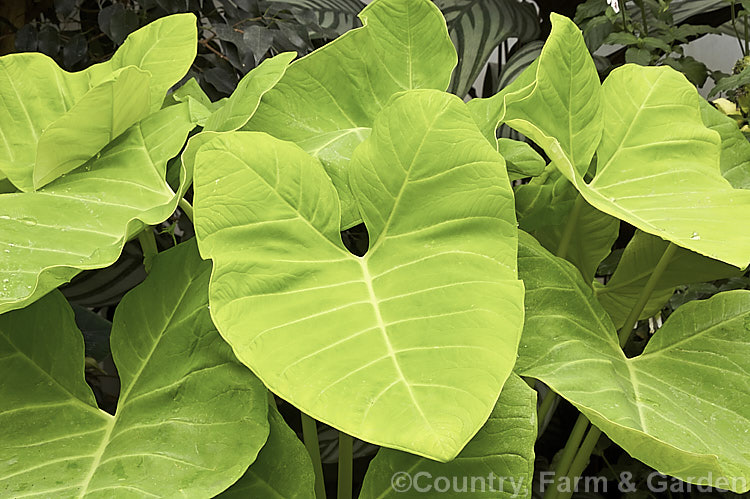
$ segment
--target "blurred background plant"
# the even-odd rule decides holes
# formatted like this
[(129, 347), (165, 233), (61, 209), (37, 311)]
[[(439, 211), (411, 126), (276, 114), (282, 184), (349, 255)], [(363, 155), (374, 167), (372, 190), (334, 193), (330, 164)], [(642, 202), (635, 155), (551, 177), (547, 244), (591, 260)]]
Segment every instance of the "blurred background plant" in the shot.
[(199, 20), (200, 32), (198, 55), (187, 79), (194, 76), (213, 100), (226, 96), (232, 92), (240, 78), (265, 58), (284, 51), (295, 51), (300, 55), (304, 55), (359, 24), (356, 15), (364, 5), (358, 0), (294, 0), (280, 1), (236, 0), (44, 0), (37, 2), (26, 0), (7, 0), (0, 6), (0, 21), (4, 26), (0, 47), (0, 55), (8, 52), (39, 51), (51, 57), (66, 70), (75, 71), (109, 58), (131, 32), (160, 17), (180, 12), (193, 12)]

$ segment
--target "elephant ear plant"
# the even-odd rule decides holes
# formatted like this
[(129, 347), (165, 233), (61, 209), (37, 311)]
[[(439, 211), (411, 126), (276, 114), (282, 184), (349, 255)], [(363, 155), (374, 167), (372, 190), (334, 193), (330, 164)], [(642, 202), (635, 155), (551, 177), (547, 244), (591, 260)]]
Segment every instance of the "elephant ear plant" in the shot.
[[(359, 15), (363, 25), (299, 60), (288, 52), (268, 59), (248, 74), (229, 98), (212, 103), (192, 80), (175, 89), (195, 57), (196, 20), (189, 15), (168, 16), (132, 34), (111, 60), (71, 75), (38, 53), (0, 57), (0, 378), (0, 497), (326, 497), (315, 420), (339, 430), (338, 498), (352, 497), (352, 438), (382, 446), (364, 476), (360, 497), (422, 497), (420, 490), (493, 497), (531, 497), (536, 431), (561, 396), (582, 412), (555, 467), (555, 486), (581, 474), (602, 432), (631, 455), (665, 474), (742, 493), (750, 490), (750, 290), (727, 291), (676, 309), (640, 354), (629, 359), (623, 350), (637, 321), (658, 314), (679, 285), (740, 275), (750, 262), (750, 235), (739, 222), (750, 219), (749, 158), (731, 149), (739, 137), (676, 70), (625, 65), (601, 84), (580, 32), (570, 20), (553, 14), (551, 34), (538, 58), (514, 83), (493, 97), (465, 102), (446, 91), (457, 61), (444, 18), (430, 0), (373, 0)], [(116, 411), (101, 410), (84, 378), (84, 343), (67, 300), (55, 289), (83, 270), (110, 266), (133, 237), (142, 243), (149, 277), (118, 303), (110, 342), (121, 385)], [(193, 221), (197, 236), (157, 255), (152, 230), (178, 208)], [(608, 283), (595, 278), (624, 221), (637, 228)], [(363, 256), (349, 251), (341, 232), (363, 223), (370, 241)], [(527, 144), (495, 137), (500, 124), (515, 128), (542, 148), (550, 164)], [(282, 416), (276, 403), (300, 409), (304, 445)], [(568, 488), (548, 486), (546, 499), (571, 496)], [(538, 405), (534, 385), (551, 389)], [(417, 475), (445, 480), (410, 482)], [(167, 183), (167, 163), (178, 182)], [(534, 176), (513, 188), (510, 180)]]

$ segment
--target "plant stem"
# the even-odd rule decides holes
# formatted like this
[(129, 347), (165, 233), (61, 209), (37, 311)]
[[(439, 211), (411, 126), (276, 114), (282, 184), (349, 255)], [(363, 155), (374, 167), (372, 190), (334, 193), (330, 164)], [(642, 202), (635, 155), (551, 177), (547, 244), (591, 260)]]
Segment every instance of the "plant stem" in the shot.
[(311, 458), (315, 475), (315, 491), (316, 499), (326, 499), (325, 485), (322, 466), (317, 429), (316, 421), (306, 414), (301, 412), (301, 418), (304, 444)]
[(625, 347), (630, 335), (661, 277), (678, 247), (673, 243), (670, 242), (658, 262), (651, 274), (646, 284), (639, 295), (637, 301), (619, 332), (619, 342), (621, 347)]
[[(555, 474), (555, 491), (548, 497), (545, 492), (545, 499), (570, 499), (572, 492), (567, 492), (556, 495), (556, 487), (558, 479), (563, 476), (570, 478), (577, 477), (585, 470), (592, 452), (601, 434), (599, 429), (592, 426), (581, 444), (581, 438), (577, 433), (581, 425), (585, 431), (588, 422), (587, 418), (581, 413), (567, 443)], [(639, 295), (636, 303), (631, 311), (619, 333), (619, 340), (621, 348), (625, 346), (636, 323), (653, 292), (659, 280), (668, 266), (678, 247), (678, 246), (670, 242), (654, 268), (650, 277)], [(573, 452), (568, 446), (573, 446), (578, 449), (574, 457), (569, 456)]]
[(731, 21), (734, 32), (740, 46), (741, 52), (744, 58), (745, 54), (746, 56), (746, 51), (736, 26), (735, 0), (732, 0), (730, 8), (731, 16)]
[(337, 499), (352, 499), (353, 457), (353, 438), (349, 435), (340, 431), (339, 434), (338, 476)]
[(638, 3), (641, 12), (643, 27), (643, 35), (647, 37), (649, 35), (647, 22), (647, 18), (645, 9), (645, 5), (643, 0), (640, 0)]
[[(579, 192), (576, 198), (574, 205), (569, 215), (555, 255), (560, 258), (566, 258), (580, 214), (586, 202)], [(558, 399), (558, 395), (550, 390), (543, 399), (538, 411), (538, 428), (540, 428), (548, 413), (555, 404)]]
[[(577, 477), (581, 476), (588, 464), (591, 455), (602, 433), (598, 428), (592, 425), (578, 451), (566, 475), (569, 478)], [(569, 492), (562, 492), (558, 497), (558, 499), (571, 499), (573, 492)]]
[(578, 219), (585, 203), (585, 201), (582, 196), (578, 194), (565, 226), (558, 248), (556, 252), (556, 256), (562, 258), (566, 258), (572, 237), (576, 227)]
[(144, 266), (147, 273), (149, 273), (151, 269), (154, 257), (158, 254), (158, 250), (153, 229), (151, 226), (148, 226), (138, 234), (138, 239), (143, 252)]
[(193, 214), (193, 208), (187, 200), (183, 198), (181, 198), (178, 205), (183, 212), (190, 220), (192, 222), (194, 221)]
[(552, 486), (547, 489), (544, 494), (544, 499), (553, 499), (557, 497), (558, 482), (561, 477), (566, 476), (580, 444), (584, 437), (587, 428), (589, 424), (588, 419), (582, 414), (580, 414), (570, 434), (559, 461), (555, 469), (555, 474)]
[(558, 397), (556, 393), (551, 390), (545, 394), (543, 398), (537, 413), (538, 423), (538, 429), (541, 430), (543, 423), (551, 409), (554, 405)]

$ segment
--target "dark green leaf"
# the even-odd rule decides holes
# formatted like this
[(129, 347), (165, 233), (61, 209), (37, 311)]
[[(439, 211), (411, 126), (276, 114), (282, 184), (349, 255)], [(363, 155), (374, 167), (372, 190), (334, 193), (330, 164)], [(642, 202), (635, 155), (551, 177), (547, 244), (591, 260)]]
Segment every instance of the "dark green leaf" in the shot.
[(54, 58), (59, 53), (60, 47), (60, 39), (58, 30), (54, 27), (50, 25), (42, 27), (38, 35), (38, 50), (47, 55)]
[(85, 58), (88, 48), (88, 44), (86, 38), (83, 34), (80, 33), (73, 36), (63, 48), (63, 62), (66, 67), (71, 68), (80, 62)]

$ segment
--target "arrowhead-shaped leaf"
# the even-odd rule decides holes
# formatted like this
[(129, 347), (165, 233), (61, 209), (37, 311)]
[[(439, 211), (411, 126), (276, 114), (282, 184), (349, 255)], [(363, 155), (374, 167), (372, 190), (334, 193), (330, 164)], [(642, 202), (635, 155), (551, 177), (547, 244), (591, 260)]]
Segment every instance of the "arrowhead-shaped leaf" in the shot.
[(516, 234), (512, 195), (502, 158), (480, 133), (464, 105), (457, 97), (437, 91), (410, 91), (396, 98), (376, 120), (372, 136), (355, 151), (350, 179), (370, 236), (370, 251), (361, 259), (344, 248), (339, 231), (339, 203), (334, 187), (318, 161), (296, 146), (261, 133), (236, 132), (215, 137), (197, 152), (195, 168), (195, 223), (201, 254), (215, 262), (210, 292), (212, 318), (242, 362), (249, 366), (269, 388), (310, 415), (361, 439), (444, 461), (454, 457), (487, 419), (513, 364), (522, 317), (523, 286), (516, 278)]
[(284, 140), (293, 141), (307, 152), (321, 160), (338, 191), (341, 199), (342, 229), (359, 223), (360, 217), (347, 183), (348, 165), (354, 148), (369, 135), (374, 118), (387, 103), (392, 95), (403, 90), (420, 88), (446, 90), (456, 61), (456, 54), (447, 32), (445, 22), (438, 8), (430, 0), (375, 0), (358, 14), (365, 26), (348, 32), (330, 43), (293, 63), (275, 87), (264, 96), (256, 113), (243, 129), (265, 132)]
[(706, 301), (688, 303), (676, 310), (652, 338), (642, 355), (628, 360), (620, 348), (614, 326), (595, 298), (591, 289), (572, 265), (544, 250), (531, 236), (521, 232), (519, 240), (519, 270), (527, 288), (526, 317), (516, 373), (539, 379), (572, 403), (626, 452), (662, 473), (691, 482), (708, 479), (713, 485), (740, 493), (748, 491), (750, 480), (750, 434), (746, 430), (750, 421), (750, 291), (736, 291), (721, 293)]
[(511, 375), (506, 383), (495, 407), (487, 422), (455, 459), (447, 463), (440, 463), (403, 452), (382, 448), (368, 467), (359, 499), (410, 497), (422, 497), (438, 493), (436, 489), (444, 487), (444, 478), (450, 480), (448, 490), (439, 492), (440, 497), (453, 498), (472, 497), (513, 498), (530, 498), (533, 478), (534, 451), (537, 429), (536, 410), (537, 394), (519, 376)]
[[(736, 219), (750, 219), (750, 192), (734, 188), (720, 175), (720, 137), (702, 123), (699, 94), (683, 75), (668, 67), (646, 67), (626, 65), (613, 71), (599, 90), (598, 78), (580, 32), (571, 20), (553, 14), (553, 30), (536, 65), (526, 71), (533, 72), (533, 81), (520, 90), (503, 95), (500, 119), (537, 142), (592, 206), (650, 233), (701, 254), (743, 268), (750, 264), (750, 232), (736, 230)], [(596, 174), (588, 184), (582, 176), (588, 169), (588, 155), (598, 143)], [(591, 121), (601, 95), (603, 132)]]
[(599, 75), (577, 27), (573, 22), (554, 13), (552, 17), (553, 30), (538, 59), (530, 66), (510, 85), (494, 96), (486, 99), (473, 99), (469, 104), (482, 130), (493, 137), (499, 123), (505, 122), (517, 129), (514, 118), (522, 117), (525, 126), (534, 128), (527, 135), (544, 147), (537, 138), (541, 133), (546, 140), (554, 140), (566, 154), (575, 170), (582, 175), (586, 173), (600, 139), (602, 130), (602, 117)]
[(111, 339), (112, 352), (121, 380), (121, 393), (114, 417), (97, 408), (93, 394), (84, 380), (84, 340), (74, 323), (72, 310), (56, 291), (29, 307), (0, 316), (0, 375), (4, 379), (0, 387), (0, 492), (9, 497), (32, 495), (48, 497), (127, 497), (174, 496), (177, 490), (190, 497), (211, 497), (233, 483), (254, 459), (268, 436), (267, 392), (257, 378), (236, 361), (228, 345), (219, 337), (209, 317), (207, 289), (211, 265), (199, 259), (194, 243), (186, 243), (157, 257), (149, 278), (124, 298), (116, 311)]
[(81, 270), (106, 267), (116, 261), (125, 243), (144, 226), (163, 222), (174, 210), (181, 194), (173, 192), (165, 180), (166, 161), (179, 153), (193, 124), (190, 120), (186, 104), (178, 104), (154, 114), (130, 128), (84, 166), (36, 192), (4, 194), (0, 196), (0, 313), (27, 305), (73, 277)]

